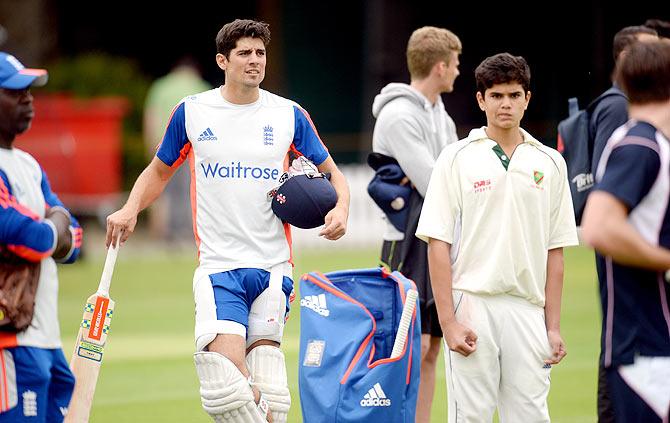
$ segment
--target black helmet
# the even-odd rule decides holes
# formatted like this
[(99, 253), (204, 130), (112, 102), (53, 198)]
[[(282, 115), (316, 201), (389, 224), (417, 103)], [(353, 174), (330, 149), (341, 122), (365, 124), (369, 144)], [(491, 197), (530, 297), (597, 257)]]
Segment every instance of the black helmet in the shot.
[(310, 229), (323, 225), (326, 214), (333, 209), (337, 201), (337, 194), (329, 180), (329, 175), (318, 173), (313, 175), (304, 174), (296, 175), (289, 178), (278, 188), (272, 199), (272, 210), (281, 220), (301, 229)]

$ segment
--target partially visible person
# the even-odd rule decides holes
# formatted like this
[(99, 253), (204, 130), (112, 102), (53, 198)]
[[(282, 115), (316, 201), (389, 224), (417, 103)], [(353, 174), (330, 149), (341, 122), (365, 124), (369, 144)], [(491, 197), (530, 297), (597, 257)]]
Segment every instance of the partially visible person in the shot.
[(286, 423), (291, 402), (284, 355), (280, 348), (284, 326), (293, 289), (291, 228), (274, 214), (268, 192), (280, 185), (280, 177), (289, 164), (289, 153), (309, 159), (321, 173), (331, 173), (330, 181), (337, 195), (337, 203), (325, 216), (325, 224), (318, 235), (335, 241), (345, 235), (349, 209), (349, 190), (346, 180), (321, 140), (307, 112), (294, 102), (259, 88), (265, 74), (270, 33), (269, 26), (264, 22), (237, 19), (222, 26), (216, 37), (216, 62), (226, 78), (222, 86), (184, 98), (175, 108), (156, 156), (138, 178), (125, 205), (107, 218), (107, 245), (120, 234), (122, 244), (131, 235), (137, 222), (137, 215), (160, 195), (177, 168), (185, 162), (189, 164), (193, 179), (192, 205), (199, 264), (192, 279), (195, 301), (195, 364), (201, 386), (200, 393), (204, 410), (217, 422), (227, 420), (232, 413), (241, 415), (249, 422)]
[[(606, 97), (596, 105), (590, 117), (589, 124), (590, 133), (594, 142), (594, 148), (592, 162), (592, 173), (594, 174), (605, 145), (615, 129), (622, 125), (628, 120), (627, 101), (616, 81), (613, 81), (612, 87), (608, 91), (618, 94)], [(622, 29), (616, 33), (613, 39), (613, 56), (615, 65), (630, 46), (639, 41), (652, 41), (658, 39), (656, 31), (645, 26), (629, 26)]]
[[(202, 79), (197, 63), (190, 56), (183, 56), (168, 74), (156, 80), (151, 86), (148, 92), (144, 108), (144, 138), (148, 161), (152, 160), (169, 121), (174, 105), (186, 96), (204, 91), (212, 87)], [(153, 237), (175, 243), (185, 242), (193, 237), (191, 213), (189, 205), (189, 187), (190, 177), (188, 169), (179, 167), (166, 187), (163, 195), (149, 208), (149, 227), (150, 233)]]
[(670, 22), (658, 19), (648, 19), (643, 25), (647, 27), (653, 29), (657, 33), (660, 38), (670, 39)]
[(551, 367), (561, 361), (567, 352), (560, 330), (560, 315), (563, 279), (563, 248), (578, 243), (565, 162), (557, 151), (545, 146), (522, 128), (520, 124), (531, 98), (529, 66), (523, 57), (502, 53), (487, 58), (475, 69), (477, 103), (486, 116), (487, 126), (472, 130), (467, 138), (446, 147), (435, 164), (428, 188), (416, 235), (427, 242), (430, 275), (441, 327), (449, 350), (446, 354), (449, 422), (491, 422), (497, 407), (501, 422), (549, 422), (548, 398)]
[(670, 43), (662, 41), (632, 44), (617, 66), (616, 79), (628, 98), (630, 121), (615, 131), (605, 147), (596, 174), (596, 186), (587, 201), (583, 219), (583, 239), (598, 251), (598, 274), (603, 287), (601, 294), (603, 313), (601, 344), (601, 365), (605, 370), (606, 386), (610, 396), (615, 422), (640, 423), (667, 422), (670, 412), (670, 287), (668, 280), (670, 261), (670, 140)]
[(409, 204), (409, 214), (405, 231), (400, 231), (388, 221), (381, 252), (381, 260), (393, 270), (398, 270), (416, 283), (420, 294), (420, 306), (422, 339), (421, 344), (421, 376), (417, 405), (416, 421), (420, 423), (429, 422), (435, 384), (435, 372), (442, 336), (429, 278), (427, 256), (427, 245), (414, 236), (427, 187), (435, 161), (445, 146), (458, 140), (454, 122), (446, 111), (440, 95), (453, 91), (455, 80), (459, 74), (459, 56), (463, 48), (459, 38), (447, 29), (432, 27), (422, 27), (413, 32), (407, 44), (407, 62), (410, 75), (410, 84), (392, 83), (383, 88), (373, 102), (373, 114), (377, 119), (373, 134), (373, 151), (396, 159), (412, 187)]
[[(594, 108), (589, 120), (589, 131), (594, 144), (591, 172), (594, 176), (596, 171), (603, 149), (615, 130), (628, 121), (628, 102), (617, 82), (613, 80), (613, 85), (603, 95), (610, 93), (615, 95), (605, 96)], [(615, 34), (613, 41), (613, 55), (616, 65), (625, 55), (627, 51), (634, 43), (658, 40), (655, 30), (643, 26), (630, 26), (622, 29)], [(598, 390), (597, 411), (599, 423), (612, 423), (614, 418), (612, 404), (607, 391), (604, 368), (600, 367), (598, 378)], [(601, 294), (605, 289), (605, 283), (601, 278), (600, 283)], [(603, 352), (601, 349), (601, 363)]]
[[(58, 279), (56, 262), (71, 263), (75, 261), (80, 251), (82, 232), (77, 222), (51, 190), (47, 176), (33, 156), (13, 146), (16, 137), (29, 129), (34, 115), (30, 87), (44, 85), (48, 77), (46, 70), (25, 68), (14, 56), (0, 51), (0, 279), (3, 285), (0, 289), (0, 302), (3, 312), (0, 318), (4, 321), (7, 302), (14, 294), (6, 281), (26, 276), (4, 274), (33, 265), (35, 270), (27, 273), (36, 278), (33, 315), (28, 327), (18, 332), (5, 326), (0, 329), (0, 422), (62, 422), (67, 411), (75, 381), (63, 354), (58, 321)], [(29, 290), (35, 281), (24, 281)]]

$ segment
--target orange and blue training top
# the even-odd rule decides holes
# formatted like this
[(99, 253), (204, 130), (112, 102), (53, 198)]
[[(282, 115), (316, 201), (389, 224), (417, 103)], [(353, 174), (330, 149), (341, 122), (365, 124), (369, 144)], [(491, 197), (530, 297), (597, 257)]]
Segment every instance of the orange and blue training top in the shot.
[[(56, 263), (51, 256), (57, 244), (57, 234), (54, 225), (44, 217), (51, 207), (65, 207), (52, 190), (45, 172), (31, 155), (17, 148), (7, 149), (0, 148), (0, 244), (19, 256), (31, 261), (41, 263), (40, 278), (35, 300), (35, 311), (31, 325), (28, 329), (18, 334), (0, 332), (0, 349), (18, 345), (45, 348), (57, 348), (61, 346), (57, 312), (58, 282)], [(71, 218), (70, 230), (73, 236), (73, 246), (61, 262), (66, 263), (73, 263), (79, 255), (82, 239), (82, 230), (75, 218)]]

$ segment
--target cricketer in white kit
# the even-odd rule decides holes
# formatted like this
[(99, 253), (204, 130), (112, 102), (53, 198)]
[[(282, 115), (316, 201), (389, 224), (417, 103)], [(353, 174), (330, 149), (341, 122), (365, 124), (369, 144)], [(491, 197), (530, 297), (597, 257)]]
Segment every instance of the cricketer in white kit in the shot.
[(447, 373), (450, 422), (491, 422), (497, 406), (501, 422), (549, 422), (549, 415), (546, 400), (549, 389), (551, 365), (559, 362), (566, 353), (560, 333), (560, 303), (563, 273), (562, 247), (578, 244), (565, 163), (558, 152), (543, 145), (519, 126), (530, 97), (530, 72), (524, 59), (504, 53), (485, 59), (476, 70), (478, 104), (487, 115), (487, 126), (472, 130), (467, 138), (445, 148), (435, 164), (416, 234), (429, 244), (429, 266), (440, 322), (449, 350), (445, 357)]
[(321, 236), (334, 240), (342, 236), (346, 229), (349, 195), (345, 180), (320, 139), (308, 114), (296, 103), (260, 89), (266, 63), (265, 48), (270, 36), (267, 24), (249, 20), (237, 20), (223, 26), (217, 37), (217, 63), (225, 71), (226, 83), (218, 88), (187, 97), (175, 107), (162, 142), (153, 161), (139, 178), (125, 207), (108, 218), (108, 241), (120, 230), (124, 241), (134, 226), (137, 212), (147, 206), (161, 191), (176, 168), (187, 161), (191, 171), (191, 198), (195, 239), (198, 248), (199, 264), (193, 280), (196, 314), (195, 332), (196, 344), (195, 364), (201, 383), (200, 392), (204, 409), (217, 421), (244, 422), (286, 422), (291, 401), (288, 388), (284, 356), (279, 347), (293, 289), (290, 227), (273, 214), (268, 193), (280, 184), (279, 178), (288, 167), (290, 154), (308, 158), (323, 172), (330, 172), (332, 184), (338, 195), (338, 204), (326, 216)]

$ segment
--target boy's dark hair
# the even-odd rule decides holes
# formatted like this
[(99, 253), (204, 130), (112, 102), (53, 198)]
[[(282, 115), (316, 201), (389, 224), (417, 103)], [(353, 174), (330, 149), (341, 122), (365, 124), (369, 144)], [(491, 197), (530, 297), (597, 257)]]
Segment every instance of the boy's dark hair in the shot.
[(634, 43), (620, 61), (615, 72), (616, 80), (627, 96), (630, 104), (642, 104), (667, 101), (670, 97), (670, 41), (664, 40), (650, 42)]
[(643, 25), (654, 30), (657, 32), (658, 36), (666, 38), (670, 38), (670, 22), (658, 19), (648, 19)]
[(216, 37), (216, 41), (217, 53), (223, 54), (227, 58), (229, 58), (229, 54), (236, 46), (238, 39), (246, 37), (261, 39), (266, 47), (270, 41), (270, 34), (269, 25), (264, 22), (245, 19), (237, 19), (232, 22), (226, 24), (221, 28)]
[(522, 86), (525, 94), (530, 90), (530, 69), (525, 59), (520, 56), (514, 56), (508, 53), (500, 53), (483, 60), (475, 70), (475, 76), (477, 89), (483, 96), (486, 90), (496, 84), (512, 83), (517, 82)]
[(615, 63), (622, 51), (626, 49), (638, 41), (637, 39), (638, 35), (643, 34), (657, 35), (657, 33), (654, 29), (644, 26), (629, 26), (622, 29), (615, 34), (613, 41), (613, 56)]

